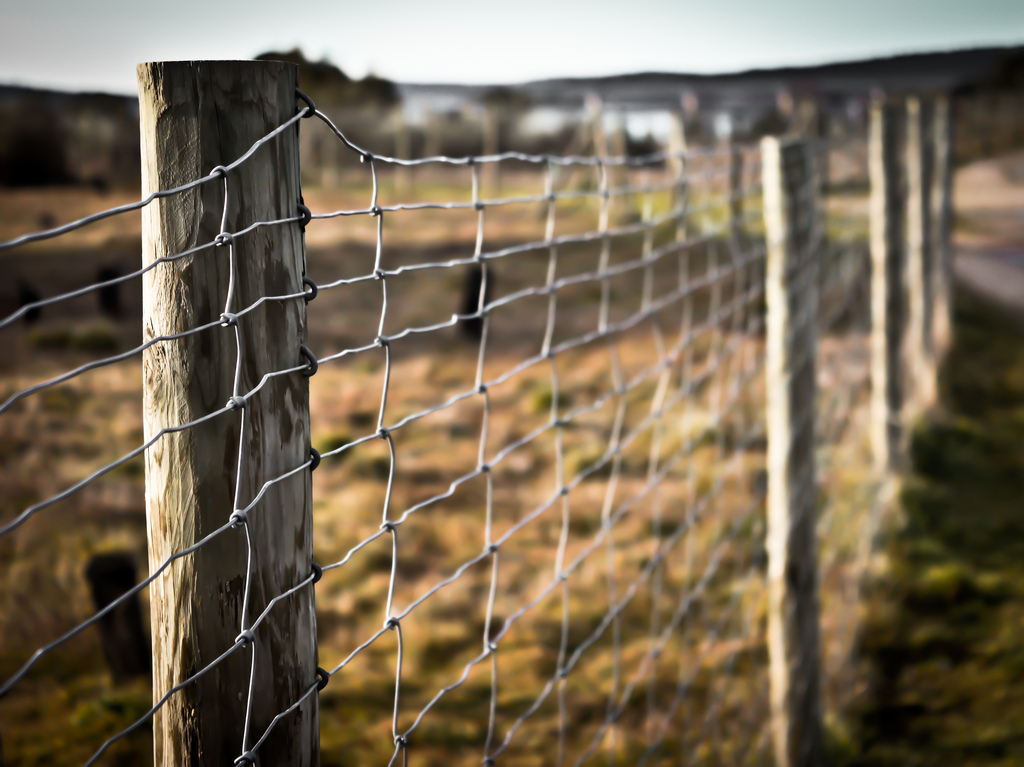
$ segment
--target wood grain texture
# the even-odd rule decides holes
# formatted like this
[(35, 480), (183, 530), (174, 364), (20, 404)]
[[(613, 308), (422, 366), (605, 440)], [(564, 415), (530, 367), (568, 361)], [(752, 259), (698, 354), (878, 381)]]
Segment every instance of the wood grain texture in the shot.
[(762, 171), (767, 245), (766, 284), (767, 315), (766, 359), (768, 466), (767, 533), (769, 611), (768, 640), (770, 667), (771, 726), (777, 767), (810, 767), (822, 764), (822, 707), (817, 560), (816, 511), (817, 491), (815, 458), (817, 270), (820, 251), (814, 236), (819, 214), (813, 150), (808, 142), (765, 138), (762, 142)]
[[(206, 176), (217, 165), (226, 165), (295, 113), (296, 67), (278, 62), (172, 62), (138, 66), (144, 194)], [(247, 554), (245, 530), (237, 527), (175, 563), (151, 585), (154, 698), (199, 671), (230, 647), (240, 632)], [(192, 429), (162, 437), (146, 454), (146, 497), (151, 569), (224, 524), (232, 512), (242, 413), (229, 412)], [(252, 649), (246, 646), (170, 699), (154, 718), (155, 763), (159, 766), (230, 765), (241, 753)], [(163, 428), (188, 422), (222, 407), (231, 395), (236, 353), (234, 328), (218, 327), (182, 339), (154, 344), (144, 355), (144, 418), (146, 439)], [(307, 470), (271, 487), (249, 514), (253, 551), (250, 621), (262, 612), (270, 600), (309, 576), (312, 558), (311, 481)], [(309, 587), (278, 603), (256, 631), (257, 658), (250, 743), (317, 678), (313, 589)], [(248, 505), (265, 482), (305, 462), (309, 454), (308, 380), (298, 373), (275, 377), (247, 403), (240, 505)], [(218, 318), (223, 310), (230, 271), (227, 247), (218, 247), (159, 266), (144, 276), (144, 338), (179, 332)], [(297, 128), (290, 128), (263, 146), (237, 170), (231, 171), (227, 231), (238, 231), (253, 222), (294, 216), (300, 195)], [(236, 239), (237, 284), (232, 308), (235, 312), (263, 296), (301, 292), (305, 250), (298, 223), (261, 228)], [(224, 199), (223, 181), (217, 179), (193, 190), (152, 203), (143, 214), (143, 264), (213, 239), (219, 231)], [(240, 390), (247, 393), (267, 373), (301, 364), (300, 346), (306, 339), (306, 308), (303, 299), (268, 302), (240, 319), (243, 343)], [(318, 763), (318, 714), (315, 695), (278, 724), (257, 755), (264, 765), (308, 765)]]

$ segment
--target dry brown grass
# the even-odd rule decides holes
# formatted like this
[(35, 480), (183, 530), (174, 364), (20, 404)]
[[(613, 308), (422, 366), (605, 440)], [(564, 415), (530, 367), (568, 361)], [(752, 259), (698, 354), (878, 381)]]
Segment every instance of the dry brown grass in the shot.
[[(440, 689), (457, 681), (493, 633), (515, 616), (499, 644), (493, 750), (509, 737), (502, 759), (514, 764), (551, 764), (563, 730), (568, 765), (593, 747), (635, 762), (652, 741), (702, 764), (745, 764), (763, 755), (765, 706), (762, 584), (763, 388), (756, 373), (763, 352), (761, 339), (712, 320), (713, 290), (689, 298), (696, 337), (669, 370), (669, 399), (688, 381), (703, 381), (690, 396), (676, 400), (656, 425), (645, 422), (658, 384), (656, 325), (667, 348), (685, 345), (680, 330), (684, 301), (673, 304), (628, 332), (557, 356), (558, 396), (553, 394), (551, 365), (540, 362), (490, 389), (487, 457), (549, 421), (552, 404), (563, 415), (613, 391), (613, 354), (625, 380), (642, 378), (627, 396), (623, 434), (633, 434), (614, 471), (608, 453), (617, 400), (576, 419), (563, 431), (564, 480), (606, 462), (571, 491), (566, 512), (557, 498), (556, 430), (548, 430), (493, 466), (493, 538), (536, 514), (501, 546), (492, 624), (485, 626), (492, 560), (485, 560), (423, 602), (401, 621), (405, 648), (397, 729), (405, 731)], [(38, 647), (92, 614), (82, 573), (93, 553), (126, 549), (146, 563), (141, 461), (133, 461), (0, 540), (0, 673), (5, 679)], [(395, 430), (395, 481), (389, 519), (432, 497), (400, 525), (394, 607), (396, 614), (479, 554), (485, 545), (486, 478), (478, 475), (445, 494), (452, 482), (477, 468), (483, 398), (473, 397)], [(0, 419), (0, 522), (141, 443), (141, 377), (136, 361), (102, 369), (28, 399)], [(9, 764), (75, 764), (148, 707), (148, 685), (117, 688), (105, 670), (97, 639), (90, 630), (50, 654), (0, 705), (0, 730)], [(388, 631), (343, 667), (320, 697), (324, 764), (385, 764), (392, 754), (396, 635)], [(376, 439), (326, 459), (313, 477), (316, 561), (332, 564), (379, 529), (390, 461), (385, 443)], [(392, 559), (390, 538), (384, 535), (326, 574), (317, 587), (320, 663), (328, 669), (341, 663), (382, 625)], [(477, 346), (450, 330), (394, 341), (386, 425), (475, 387)], [(311, 382), (312, 443), (325, 453), (375, 431), (384, 371), (382, 349), (375, 349), (323, 365)], [(484, 757), (492, 692), (491, 657), (471, 667), (463, 684), (440, 699), (409, 737), (412, 764), (477, 764)], [(96, 266), (115, 256), (128, 268), (138, 252), (137, 218), (128, 216), (7, 257), (4, 266), (55, 293), (93, 280)], [(473, 255), (475, 211), (426, 211), (385, 215), (384, 268)], [(320, 357), (373, 341), (381, 308), (379, 287), (373, 282), (323, 291), (309, 309), (310, 345)], [(391, 278), (385, 333), (445, 320), (458, 310), (464, 267), (416, 272)], [(361, 216), (314, 223), (307, 232), (309, 274), (319, 282), (371, 271), (376, 224)], [(540, 350), (548, 299), (526, 298), (494, 311), (482, 377), (492, 380)], [(89, 358), (72, 347), (40, 344), (21, 328), (0, 332), (2, 389), (7, 394)], [(2, 193), (0, 239), (19, 234), (46, 211), (59, 211), (60, 221), (121, 201), (65, 190)], [(484, 249), (544, 238), (543, 204), (488, 209)], [(595, 281), (559, 293), (555, 344), (596, 328), (602, 287)], [(545, 280), (546, 250), (490, 262), (497, 298)], [(308, 190), (305, 199), (314, 211), (366, 207), (369, 198), (362, 174), (332, 191)], [(695, 187), (691, 234), (722, 222), (721, 175)], [(462, 199), (468, 188), (468, 171), (421, 176), (416, 199)], [(640, 311), (641, 270), (611, 283), (610, 322)], [(592, 230), (598, 221), (593, 199), (558, 203), (556, 234)], [(41, 326), (58, 335), (95, 311), (89, 297), (44, 312)], [(596, 269), (600, 244), (561, 248), (558, 277)], [(113, 748), (107, 762), (131, 764), (149, 760), (149, 735), (144, 731)], [(565, 604), (569, 608), (567, 656), (587, 642), (566, 682), (555, 683)], [(677, 288), (679, 265), (673, 256), (652, 267), (655, 300)], [(115, 330), (121, 350), (138, 342), (139, 301), (134, 295)], [(541, 176), (522, 172), (505, 177), (505, 194), (541, 192)], [(566, 513), (565, 563), (586, 553), (563, 588), (554, 569)], [(723, 240), (691, 250), (691, 278), (707, 273), (711, 248), (727, 253)], [(639, 257), (640, 235), (613, 241), (612, 264)], [(665, 627), (682, 604), (684, 608), (662, 654), (651, 659), (652, 635)], [(611, 223), (637, 221), (638, 204), (615, 202)], [(662, 566), (650, 567), (656, 545), (679, 530)], [(610, 532), (601, 528), (604, 505), (620, 511)], [(611, 606), (631, 595), (615, 622), (601, 624)], [(610, 697), (623, 709), (614, 724), (606, 723)], [(745, 373), (754, 376), (735, 393), (724, 385)], [(655, 231), (655, 245), (675, 236), (668, 225)], [(652, 488), (648, 472), (666, 468), (664, 480)], [(719, 300), (728, 304), (735, 289), (727, 278)], [(671, 198), (659, 192), (653, 209), (666, 210)], [(755, 299), (742, 315), (756, 318), (760, 305)], [(545, 694), (532, 716), (515, 723)], [(516, 611), (550, 590), (527, 612)], [(385, 177), (381, 204), (391, 202)]]

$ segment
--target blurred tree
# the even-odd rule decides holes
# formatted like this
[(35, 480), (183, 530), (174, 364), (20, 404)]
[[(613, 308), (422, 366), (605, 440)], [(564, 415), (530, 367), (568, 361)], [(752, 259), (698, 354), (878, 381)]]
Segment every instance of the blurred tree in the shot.
[(370, 74), (360, 80), (355, 80), (346, 75), (340, 68), (325, 58), (315, 62), (306, 58), (300, 48), (284, 52), (268, 52), (255, 56), (256, 60), (277, 60), (299, 65), (300, 86), (316, 102), (328, 105), (353, 105), (381, 108), (392, 106), (401, 101), (398, 89), (392, 81)]
[(41, 99), (29, 96), (23, 103), (1, 113), (0, 122), (0, 185), (12, 187), (69, 183), (71, 179), (68, 171), (65, 153), (65, 139), (58, 118)]
[(982, 88), (1005, 90), (1018, 89), (1024, 89), (1024, 50), (1018, 49), (1004, 55), (989, 76), (980, 83)]

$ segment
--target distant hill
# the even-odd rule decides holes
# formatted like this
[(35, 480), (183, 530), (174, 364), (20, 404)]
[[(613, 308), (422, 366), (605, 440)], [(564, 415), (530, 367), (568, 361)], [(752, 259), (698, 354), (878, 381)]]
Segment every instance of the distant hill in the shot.
[[(1024, 88), (1024, 46), (982, 48), (895, 56), (811, 66), (755, 70), (715, 75), (654, 72), (587, 78), (560, 78), (509, 85), (403, 84), (372, 77), (354, 81), (328, 61), (310, 62), (298, 51), (262, 54), (261, 58), (281, 58), (301, 65), (301, 83), (321, 103), (336, 110), (350, 103), (388, 109), (400, 99), (408, 116), (431, 112), (458, 112), (469, 104), (498, 103), (515, 112), (530, 106), (576, 110), (590, 93), (599, 96), (608, 108), (628, 110), (677, 110), (685, 93), (693, 94), (704, 122), (726, 112), (740, 131), (775, 130), (763, 121), (773, 119), (779, 94), (786, 91), (795, 99), (813, 95), (824, 109), (840, 115), (852, 99), (862, 102), (871, 91), (904, 92), (952, 91), (961, 93), (986, 88)], [(88, 183), (98, 187), (139, 185), (138, 103), (135, 97), (94, 93), (74, 93), (0, 85), (0, 186), (72, 183)]]
[[(876, 89), (892, 92), (947, 90), (960, 91), (983, 84), (1004, 68), (1024, 74), (1024, 46), (1014, 47), (993, 47), (904, 55), (810, 66), (763, 69), (712, 75), (654, 72), (587, 78), (564, 78), (533, 81), (507, 87), (523, 92), (535, 106), (578, 106), (590, 92), (599, 96), (607, 105), (624, 108), (643, 109), (678, 109), (680, 95), (686, 91), (694, 92), (703, 104), (728, 108), (737, 103), (749, 105), (774, 100), (777, 91), (788, 90), (796, 94), (842, 97), (867, 93)], [(468, 86), (452, 84), (399, 84), (403, 98), (449, 101), (476, 100), (494, 86)]]

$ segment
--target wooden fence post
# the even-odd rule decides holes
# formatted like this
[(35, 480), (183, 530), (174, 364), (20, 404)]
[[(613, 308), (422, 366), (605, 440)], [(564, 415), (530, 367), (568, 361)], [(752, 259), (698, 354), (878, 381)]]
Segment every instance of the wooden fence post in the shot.
[(768, 247), (766, 285), (767, 313), (766, 375), (767, 379), (768, 472), (767, 533), (769, 612), (768, 623), (771, 699), (771, 725), (777, 767), (810, 767), (822, 764), (822, 699), (820, 669), (820, 638), (817, 571), (815, 438), (818, 232), (818, 188), (814, 165), (814, 150), (808, 141), (765, 138), (761, 142), (765, 224)]
[(933, 134), (934, 159), (932, 240), (934, 313), (933, 328), (934, 347), (938, 362), (948, 350), (952, 341), (952, 291), (953, 257), (951, 238), (952, 216), (953, 130), (953, 122), (950, 98), (946, 94), (937, 98), (934, 105)]
[[(269, 487), (247, 519), (176, 562), (151, 584), (154, 697), (159, 700), (171, 687), (190, 678), (231, 647), (274, 598), (310, 577), (312, 558), (311, 477), (307, 468)], [(308, 380), (299, 371), (269, 379), (243, 406), (185, 430), (164, 435), (146, 454), (147, 519), (151, 568), (228, 523), (236, 501), (241, 509), (252, 502), (264, 483), (304, 464), (310, 457)], [(297, 67), (279, 61), (150, 63), (138, 66), (144, 194), (201, 178), (242, 156), (253, 143), (296, 114)], [(254, 632), (255, 641), (236, 650), (212, 670), (171, 696), (153, 719), (156, 767), (233, 764), (263, 733), (274, 717), (296, 702), (317, 678), (313, 588), (305, 587), (275, 605)], [(234, 392), (237, 329), (241, 339), (240, 394), (250, 392), (266, 373), (302, 365), (306, 330), (306, 303), (301, 298), (267, 302), (229, 324), (151, 346), (143, 355), (145, 438), (223, 408)], [(234, 292), (229, 311), (236, 313), (262, 297), (301, 292), (305, 263), (303, 238), (298, 222), (264, 227), (235, 238), (233, 260), (226, 245), (159, 265), (143, 277), (144, 338), (180, 332), (218, 319), (224, 311), (234, 261)], [(227, 232), (237, 232), (252, 223), (297, 216), (300, 194), (297, 124), (278, 134), (228, 175)], [(143, 263), (213, 240), (220, 231), (226, 191), (223, 177), (153, 203), (143, 211)], [(319, 760), (317, 699), (315, 694), (280, 721), (257, 753), (262, 764), (315, 766)], [(247, 611), (242, 608), (250, 555), (252, 574)], [(252, 690), (251, 723), (245, 736), (246, 704)], [(236, 500), (236, 469), (241, 467)]]
[(908, 387), (904, 403), (910, 406), (912, 417), (934, 402), (936, 391), (936, 372), (932, 324), (933, 314), (931, 238), (931, 158), (928, 126), (930, 117), (929, 110), (918, 96), (909, 96), (906, 101), (906, 137), (905, 141), (907, 254), (906, 259), (907, 318), (905, 350), (908, 368)]
[(872, 102), (869, 129), (870, 223), (872, 271), (871, 328), (871, 441), (876, 470), (880, 477), (893, 472), (902, 467), (902, 441), (903, 377), (902, 360), (905, 295), (903, 287), (902, 201), (900, 183), (896, 109), (882, 97)]

